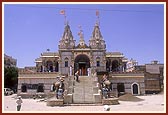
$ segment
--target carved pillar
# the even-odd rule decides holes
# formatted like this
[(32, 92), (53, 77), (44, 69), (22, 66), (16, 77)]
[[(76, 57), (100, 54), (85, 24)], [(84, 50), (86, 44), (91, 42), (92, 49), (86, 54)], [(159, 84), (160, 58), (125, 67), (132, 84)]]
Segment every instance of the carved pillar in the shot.
[(58, 65), (59, 69), (58, 67), (58, 72), (61, 73), (61, 64), (62, 62), (60, 58), (58, 60)]
[(42, 68), (43, 66), (42, 71), (43, 72), (45, 72), (45, 66), (43, 64)]
[(53, 65), (53, 72), (57, 72), (55, 70), (55, 67), (57, 66)]

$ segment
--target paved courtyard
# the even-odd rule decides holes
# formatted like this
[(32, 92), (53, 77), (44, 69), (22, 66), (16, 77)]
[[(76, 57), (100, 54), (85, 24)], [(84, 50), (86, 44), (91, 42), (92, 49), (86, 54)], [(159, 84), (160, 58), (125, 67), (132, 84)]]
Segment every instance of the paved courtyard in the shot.
[[(40, 103), (38, 99), (23, 99), (23, 102), (22, 107), (20, 112), (25, 113), (65, 113), (87, 113), (102, 113), (106, 112), (121, 113), (143, 113), (149, 112), (156, 113), (164, 113), (166, 104), (164, 102), (164, 94), (155, 94), (155, 95), (137, 96), (139, 98), (144, 100), (142, 101), (135, 102), (127, 101), (119, 101), (120, 104), (118, 105), (110, 105), (110, 111), (104, 111), (103, 106), (104, 105), (88, 106), (89, 105), (81, 106), (61, 106), (63, 107), (58, 106), (50, 107), (51, 106), (46, 106), (46, 102), (43, 101), (41, 102)], [(14, 94), (10, 96), (4, 96), (3, 99), (4, 103), (3, 104), (2, 112), (9, 113), (13, 113), (17, 112), (16, 109), (16, 94)]]

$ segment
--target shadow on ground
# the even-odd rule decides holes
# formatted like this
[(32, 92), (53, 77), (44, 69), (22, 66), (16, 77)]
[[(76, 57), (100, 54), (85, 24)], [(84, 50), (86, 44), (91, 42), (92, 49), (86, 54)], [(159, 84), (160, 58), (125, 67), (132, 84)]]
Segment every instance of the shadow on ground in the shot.
[(125, 94), (119, 97), (119, 101), (132, 101), (133, 102), (144, 101), (144, 99), (141, 99), (137, 97), (132, 95), (133, 94)]

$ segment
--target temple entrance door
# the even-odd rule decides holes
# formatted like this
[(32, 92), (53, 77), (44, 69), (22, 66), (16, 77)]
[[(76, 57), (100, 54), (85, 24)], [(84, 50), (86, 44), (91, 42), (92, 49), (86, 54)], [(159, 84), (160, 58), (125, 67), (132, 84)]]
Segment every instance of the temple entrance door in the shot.
[(82, 62), (79, 62), (79, 65), (80, 75), (86, 75), (87, 74), (86, 67), (86, 63)]
[(79, 74), (82, 75), (87, 75), (87, 68), (91, 67), (90, 66), (90, 61), (88, 57), (86, 55), (82, 54), (80, 55), (78, 55), (75, 59), (75, 63), (74, 65), (75, 73), (78, 69), (79, 70)]
[(138, 94), (138, 85), (137, 84), (133, 84), (132, 89), (133, 87), (133, 94)]

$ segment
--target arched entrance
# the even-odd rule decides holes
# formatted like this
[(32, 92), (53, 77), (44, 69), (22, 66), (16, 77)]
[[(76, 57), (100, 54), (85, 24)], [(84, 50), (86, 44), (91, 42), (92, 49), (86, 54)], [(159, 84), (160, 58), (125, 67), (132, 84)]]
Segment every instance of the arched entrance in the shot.
[(76, 73), (77, 70), (79, 70), (79, 74), (82, 75), (87, 75), (87, 68), (90, 68), (90, 60), (87, 55), (81, 54), (82, 55), (78, 55), (75, 59), (74, 68)]
[(139, 93), (139, 84), (135, 83), (133, 83), (132, 86), (132, 94), (134, 95), (138, 95)]
[(118, 71), (119, 67), (118, 69), (119, 65), (119, 62), (116, 60), (115, 59), (112, 63), (112, 69), (110, 69), (114, 72)]
[(46, 62), (46, 67), (48, 72), (53, 72), (53, 62), (49, 60)]

